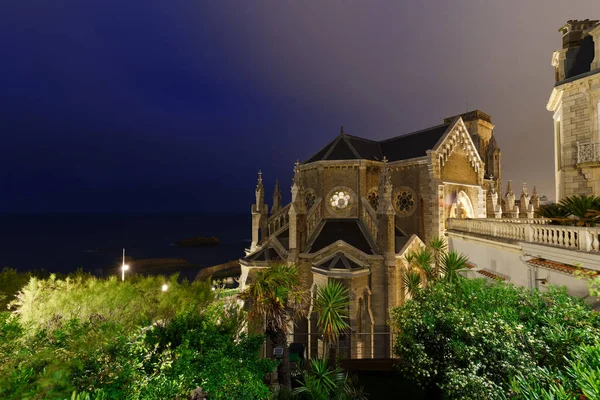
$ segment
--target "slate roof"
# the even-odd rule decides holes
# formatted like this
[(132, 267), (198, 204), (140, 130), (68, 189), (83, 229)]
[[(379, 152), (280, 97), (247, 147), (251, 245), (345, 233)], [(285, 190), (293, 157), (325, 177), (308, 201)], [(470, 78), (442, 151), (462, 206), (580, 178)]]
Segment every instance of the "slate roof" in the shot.
[(286, 228), (285, 230), (280, 233), (276, 236), (277, 239), (285, 249), (287, 251), (289, 251), (289, 228)]
[(319, 251), (337, 241), (341, 240), (362, 251), (368, 254), (376, 254), (376, 253), (362, 228), (358, 219), (328, 219), (323, 222), (324, 225), (307, 249), (306, 253), (314, 253)]
[(353, 270), (362, 269), (362, 266), (349, 259), (342, 253), (337, 253), (334, 257), (327, 260), (315, 266), (320, 269), (330, 270), (335, 269), (349, 270)]
[(308, 163), (325, 160), (347, 160), (360, 159), (380, 161), (385, 157), (390, 161), (396, 161), (426, 156), (426, 151), (432, 149), (451, 124), (449, 122), (444, 124), (385, 140), (379, 142), (342, 133), (304, 163)]
[(250, 262), (254, 261), (263, 262), (282, 261), (281, 257), (274, 248), (270, 247), (264, 247), (259, 251), (249, 255), (242, 260)]

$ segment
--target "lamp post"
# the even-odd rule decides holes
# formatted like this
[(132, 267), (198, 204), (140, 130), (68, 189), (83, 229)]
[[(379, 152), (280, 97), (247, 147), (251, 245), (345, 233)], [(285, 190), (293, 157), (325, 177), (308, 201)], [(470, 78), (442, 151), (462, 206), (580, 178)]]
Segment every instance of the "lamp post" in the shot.
[(124, 281), (125, 273), (125, 271), (129, 269), (129, 265), (125, 264), (125, 249), (123, 249), (123, 260), (121, 270), (122, 268), (122, 281)]

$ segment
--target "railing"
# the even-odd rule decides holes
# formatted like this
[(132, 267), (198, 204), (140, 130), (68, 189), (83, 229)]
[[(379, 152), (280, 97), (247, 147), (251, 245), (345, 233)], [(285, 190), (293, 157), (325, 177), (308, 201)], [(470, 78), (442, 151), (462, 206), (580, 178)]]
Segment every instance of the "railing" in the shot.
[(268, 217), (267, 222), (268, 232), (269, 236), (271, 235), (289, 222), (289, 218), (288, 214), (291, 203), (279, 210), (274, 214)]
[(372, 207), (367, 198), (363, 197), (362, 196), (361, 219), (371, 234), (373, 238), (377, 238), (377, 220), (376, 211)]
[[(393, 346), (398, 333), (390, 332), (355, 333), (340, 335), (339, 340), (334, 344), (330, 345), (329, 351), (325, 347), (321, 333), (294, 333), (288, 334), (287, 340), (288, 344), (295, 343), (303, 344), (304, 349), (304, 357), (309, 359), (318, 358), (322, 358), (328, 351), (330, 356), (340, 360), (351, 359), (372, 359), (393, 358)], [(273, 344), (270, 339), (265, 339), (263, 357), (271, 357), (273, 353)]]
[(448, 229), (450, 230), (526, 242), (589, 252), (600, 252), (600, 228), (594, 227), (584, 227), (549, 225), (549, 219), (510, 219), (506, 220), (482, 219), (448, 219)]
[(307, 215), (307, 238), (310, 238), (321, 221), (322, 217), (322, 213), (321, 198), (319, 197), (315, 202), (309, 211)]
[(578, 143), (577, 162), (579, 163), (596, 162), (600, 162), (600, 143)]

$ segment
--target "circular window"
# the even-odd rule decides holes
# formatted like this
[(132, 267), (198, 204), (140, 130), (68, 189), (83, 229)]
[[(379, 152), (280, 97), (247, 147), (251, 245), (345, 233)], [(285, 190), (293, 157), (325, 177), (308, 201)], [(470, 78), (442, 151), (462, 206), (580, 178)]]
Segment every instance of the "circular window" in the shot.
[(379, 199), (378, 191), (375, 189), (371, 189), (368, 194), (367, 198), (369, 203), (374, 210), (377, 210)]
[(316, 197), (314, 193), (315, 192), (310, 191), (305, 194), (305, 206), (307, 211), (311, 209), (315, 202)]
[(331, 206), (335, 209), (340, 211), (345, 209), (348, 207), (351, 196), (348, 192), (341, 190), (334, 192), (334, 193), (331, 198), (330, 201)]
[(413, 190), (407, 187), (402, 187), (398, 189), (394, 198), (394, 205), (399, 216), (408, 216), (412, 214), (415, 210), (416, 202), (417, 201), (416, 196)]

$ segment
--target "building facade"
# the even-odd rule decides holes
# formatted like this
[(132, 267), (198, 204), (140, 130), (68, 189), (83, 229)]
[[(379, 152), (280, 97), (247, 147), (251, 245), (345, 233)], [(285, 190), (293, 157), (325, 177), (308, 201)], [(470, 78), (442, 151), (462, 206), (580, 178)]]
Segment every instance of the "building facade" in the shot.
[[(590, 295), (587, 281), (581, 278), (582, 273), (592, 278), (600, 276), (600, 228), (591, 226), (557, 225), (550, 220), (535, 217), (533, 212), (543, 201), (535, 191), (529, 196), (524, 186), (518, 203), (510, 182), (502, 206), (504, 211), (493, 218), (464, 220), (450, 219), (447, 234), (450, 248), (468, 255), (472, 267), (469, 276), (503, 280), (517, 285), (545, 291), (550, 285), (564, 286), (569, 294), (584, 298), (596, 308), (600, 307), (597, 297)], [(600, 196), (600, 25), (597, 20), (570, 20), (561, 29), (563, 49), (553, 53), (552, 64), (555, 68), (555, 84), (546, 108), (554, 113), (554, 136), (556, 191), (557, 201), (567, 196), (580, 195)]]
[[(405, 295), (402, 278), (406, 254), (421, 248), (432, 238), (444, 236), (448, 218), (485, 218), (487, 214), (486, 188), (497, 194), (501, 176), (501, 153), (495, 139), (490, 116), (479, 110), (446, 119), (440, 125), (380, 142), (346, 134), (343, 129), (336, 138), (303, 163), (295, 163), (291, 204), (282, 205), (279, 183), (275, 184), (271, 210), (265, 203), (263, 178), (260, 172), (256, 189), (256, 201), (252, 208), (252, 243), (241, 262), (241, 287), (251, 283), (255, 272), (275, 261), (293, 263), (299, 268), (307, 288), (313, 290), (332, 279), (341, 281), (350, 292), (349, 319), (351, 334), (344, 338), (350, 358), (388, 357), (391, 353), (391, 337), (388, 324), (390, 309), (402, 303)], [(317, 340), (312, 341), (310, 333), (316, 332), (314, 321), (306, 320), (297, 327), (294, 342), (304, 342), (311, 351), (318, 351)]]
[(562, 35), (562, 49), (554, 52), (552, 58), (552, 64), (555, 68), (555, 84), (546, 108), (553, 113), (554, 124), (556, 197), (557, 201), (566, 196), (577, 195), (600, 195), (600, 21), (587, 19), (583, 21), (574, 20), (568, 21), (559, 31)]

